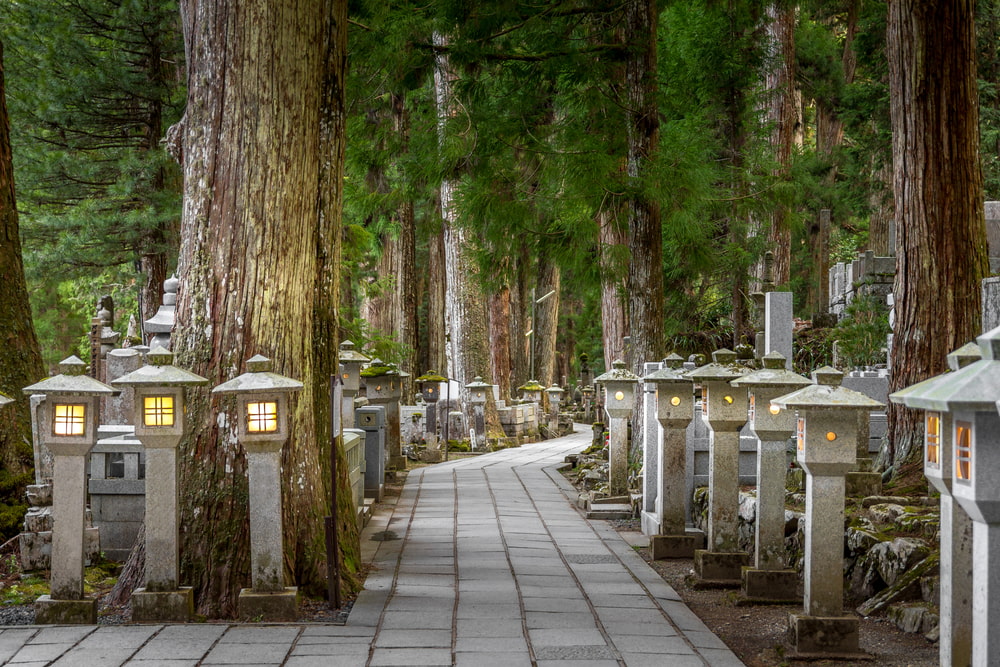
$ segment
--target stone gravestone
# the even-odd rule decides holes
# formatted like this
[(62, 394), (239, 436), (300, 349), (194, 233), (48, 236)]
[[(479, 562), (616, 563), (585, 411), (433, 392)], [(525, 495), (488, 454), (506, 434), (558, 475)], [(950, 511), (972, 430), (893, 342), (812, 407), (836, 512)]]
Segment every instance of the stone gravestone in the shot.
[(143, 323), (144, 330), (149, 339), (148, 344), (150, 348), (161, 347), (167, 350), (171, 349), (171, 333), (175, 320), (175, 312), (177, 293), (179, 281), (175, 275), (164, 281), (163, 286), (164, 291), (163, 303), (153, 317)]
[(768, 292), (765, 296), (765, 312), (764, 353), (777, 352), (784, 356), (786, 369), (791, 371), (793, 358), (793, 296), (791, 292)]

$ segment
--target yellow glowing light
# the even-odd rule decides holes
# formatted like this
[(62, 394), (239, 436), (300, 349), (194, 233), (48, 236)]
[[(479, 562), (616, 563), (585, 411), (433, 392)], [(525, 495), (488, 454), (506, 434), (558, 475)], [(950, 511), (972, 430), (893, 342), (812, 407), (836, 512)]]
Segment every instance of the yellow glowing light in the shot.
[(971, 460), (972, 456), (971, 441), (971, 424), (967, 422), (956, 422), (955, 439), (955, 475), (960, 480), (967, 481), (971, 480)]
[(276, 402), (252, 402), (247, 404), (247, 431), (251, 433), (259, 433), (274, 432), (278, 430), (277, 407)]
[(433, 394), (434, 392), (434, 388), (432, 387), (428, 387), (427, 390), (426, 390), (428, 394)]
[(773, 415), (778, 415), (782, 409), (777, 405), (773, 403), (769, 405), (769, 412)]
[(145, 426), (155, 427), (160, 426), (169, 427), (174, 425), (175, 412), (174, 409), (174, 400), (173, 396), (145, 396), (143, 406), (143, 421)]
[(940, 421), (939, 414), (934, 412), (929, 412), (926, 416), (925, 441), (926, 448), (926, 463), (935, 467), (940, 466)]
[(382, 387), (381, 385), (377, 385), (376, 387), (376, 391), (380, 392), (382, 391)]
[(681, 401), (680, 397), (676, 396), (672, 396), (670, 400), (670, 404), (674, 406), (678, 406), (679, 405)]
[(734, 401), (733, 397), (729, 395), (724, 395), (723, 400), (728, 404), (732, 404)]
[(346, 372), (342, 374), (342, 378), (345, 380), (349, 379), (349, 373), (346, 373)]
[(796, 438), (797, 450), (800, 451), (804, 451), (805, 433), (805, 421), (802, 417), (797, 420)]
[(80, 436), (85, 434), (85, 416), (86, 406), (82, 404), (55, 404), (54, 409), (53, 434), (59, 436)]
[(826, 439), (831, 442), (837, 439), (837, 435), (836, 433), (831, 431), (826, 433)]
[(616, 400), (620, 401), (624, 400), (624, 393), (621, 391), (617, 391), (614, 396)]

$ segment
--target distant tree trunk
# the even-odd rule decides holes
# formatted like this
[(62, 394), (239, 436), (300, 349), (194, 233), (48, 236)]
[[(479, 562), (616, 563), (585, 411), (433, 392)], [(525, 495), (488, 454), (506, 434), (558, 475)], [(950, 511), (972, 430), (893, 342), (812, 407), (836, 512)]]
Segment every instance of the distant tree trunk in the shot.
[(529, 261), (527, 246), (522, 243), (513, 261), (513, 281), (510, 291), (510, 351), (512, 366), (512, 395), (516, 393), (516, 389), (529, 380), (529, 339), (525, 334), (530, 328), (528, 322), (530, 315), (530, 292), (528, 274)]
[(602, 332), (605, 370), (611, 370), (613, 360), (625, 359), (624, 338), (629, 335), (625, 295), (624, 279), (627, 269), (621, 265), (619, 251), (627, 244), (627, 234), (617, 215), (618, 210), (605, 210), (598, 213), (601, 272), (601, 296)]
[[(9, 471), (13, 483), (0, 499), (0, 503), (23, 504), (25, 485), (32, 482), (30, 472), (33, 466), (32, 432), (28, 398), (21, 393), (21, 388), (37, 381), (46, 374), (34, 328), (24, 273), (15, 192), (10, 136), (10, 126), (6, 103), (2, 42), (0, 42), (0, 277), (0, 391), (17, 402), (0, 408), (0, 462), (3, 470)], [(0, 529), (15, 535), (20, 525), (11, 525)]]
[[(329, 513), (328, 487), (321, 474), (328, 458), (328, 383), (336, 362), (341, 180), (343, 166), (346, 3), (339, 0), (313, 0), (287, 6), (256, 0), (248, 2), (183, 0), (181, 5), (188, 57), (188, 102), (184, 125), (185, 201), (179, 271), (181, 280), (174, 342), (179, 364), (209, 378), (213, 386), (244, 371), (244, 360), (257, 353), (273, 358), (277, 372), (303, 380), (305, 388), (291, 399), (290, 438), (282, 453), (282, 485), (286, 567), (294, 583), (317, 592), (325, 587), (323, 516)], [(184, 578), (195, 587), (198, 611), (211, 617), (233, 617), (239, 590), (250, 583), (246, 461), (237, 439), (232, 401), (212, 400), (206, 392), (190, 393), (189, 434), (182, 446), (182, 546)], [(357, 530), (349, 510), (341, 519), (346, 588), (356, 585)], [(337, 507), (351, 507), (349, 486), (342, 484)]]
[[(406, 355), (400, 362), (403, 369), (410, 373), (410, 377), (405, 379), (403, 385), (403, 395), (409, 403), (414, 398), (414, 385), (413, 380), (423, 372), (417, 368), (418, 329), (416, 259), (416, 238), (414, 206), (412, 199), (404, 198), (397, 207), (396, 214), (400, 230), (398, 242), (398, 264), (394, 270), (397, 277), (396, 288), (399, 295), (400, 311), (395, 332), (398, 341), (406, 347)], [(409, 152), (409, 119), (403, 94), (392, 94), (392, 106), (394, 129), (401, 142), (404, 152)]]
[[(946, 371), (945, 355), (978, 335), (981, 326), (980, 281), (988, 273), (979, 142), (974, 0), (935, 1), (895, 0), (889, 3), (887, 47), (890, 70), (890, 105), (893, 135), (893, 164), (897, 243), (897, 270), (894, 289), (896, 304), (890, 392)], [(919, 412), (889, 404), (889, 454), (898, 471), (916, 460), (924, 436)]]
[(437, 230), (429, 236), (428, 245), (427, 316), (426, 323), (427, 367), (421, 371), (435, 370), (443, 374), (447, 373), (446, 338), (447, 334), (445, 312), (446, 273), (443, 230)]
[(489, 331), (491, 362), (491, 370), (494, 381), (499, 387), (500, 400), (508, 401), (511, 397), (511, 338), (510, 334), (511, 324), (511, 290), (505, 287), (488, 296), (489, 322)]
[(630, 260), (628, 282), (628, 306), (631, 329), (631, 370), (641, 374), (643, 362), (657, 360), (664, 356), (664, 328), (663, 307), (664, 301), (661, 217), (658, 200), (645, 190), (644, 181), (659, 148), (659, 111), (657, 101), (657, 58), (656, 43), (658, 12), (656, 0), (629, 0), (625, 5), (626, 33), (634, 42), (625, 63), (628, 96), (626, 173), (630, 184), (628, 202)]
[[(767, 11), (767, 32), (773, 62), (765, 77), (765, 85), (770, 97), (768, 107), (768, 122), (771, 127), (771, 143), (778, 166), (775, 176), (779, 181), (789, 178), (796, 129), (799, 124), (795, 80), (795, 43), (794, 39), (796, 7), (782, 3), (769, 4)], [(773, 252), (772, 281), (777, 286), (787, 286), (790, 278), (791, 254), (791, 231), (788, 218), (790, 212), (784, 204), (779, 203), (772, 209), (767, 249)]]
[(558, 382), (556, 375), (556, 344), (558, 331), (561, 293), (561, 272), (559, 267), (543, 254), (539, 259), (536, 299), (541, 299), (551, 292), (555, 293), (534, 306), (536, 320), (533, 324), (535, 331), (533, 338), (535, 346), (535, 378), (546, 387)]

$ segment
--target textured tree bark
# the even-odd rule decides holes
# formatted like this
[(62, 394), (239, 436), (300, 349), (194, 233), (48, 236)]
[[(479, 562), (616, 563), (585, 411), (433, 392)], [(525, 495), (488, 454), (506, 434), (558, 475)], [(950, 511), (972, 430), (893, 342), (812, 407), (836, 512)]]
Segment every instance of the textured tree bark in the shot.
[(634, 41), (625, 65), (626, 82), (628, 91), (626, 172), (630, 183), (628, 202), (630, 264), (628, 286), (628, 309), (631, 328), (631, 370), (641, 375), (643, 362), (657, 360), (664, 356), (664, 329), (663, 306), (664, 301), (661, 216), (658, 202), (644, 191), (643, 181), (659, 147), (659, 121), (657, 101), (657, 66), (656, 35), (658, 12), (656, 0), (629, 0), (625, 5), (626, 34)]
[(447, 373), (447, 361), (445, 349), (446, 337), (445, 312), (445, 300), (446, 282), (443, 231), (438, 231), (431, 235), (428, 241), (428, 250), (427, 311), (425, 340), (427, 347), (427, 359), (426, 368), (420, 369), (423, 371), (431, 369), (443, 373)]
[[(890, 70), (890, 106), (893, 134), (893, 184), (897, 241), (897, 270), (894, 289), (896, 303), (890, 391), (895, 391), (946, 370), (945, 355), (978, 335), (981, 324), (980, 281), (988, 273), (979, 144), (977, 75), (974, 0), (933, 1), (895, 0), (889, 3), (887, 47)], [(898, 471), (919, 452), (924, 430), (919, 413), (891, 403), (888, 409), (890, 456)]]
[(536, 321), (533, 325), (535, 332), (533, 336), (535, 346), (535, 378), (543, 385), (547, 387), (559, 382), (556, 376), (556, 345), (558, 329), (561, 297), (561, 272), (559, 267), (545, 256), (539, 258), (539, 273), (536, 291), (536, 300), (541, 299), (551, 292), (553, 293), (535, 306)]
[[(290, 439), (282, 452), (286, 574), (299, 586), (324, 589), (323, 516), (329, 513), (329, 490), (321, 473), (329, 457), (328, 377), (336, 368), (340, 212), (344, 127), (343, 86), (346, 46), (346, 4), (338, 0), (314, 0), (285, 5), (256, 0), (248, 2), (185, 0), (181, 3), (188, 64), (188, 99), (183, 140), (185, 194), (179, 266), (180, 286), (174, 342), (179, 364), (209, 378), (213, 385), (243, 372), (243, 361), (258, 352), (275, 360), (276, 372), (303, 380), (305, 388), (291, 400)], [(195, 587), (198, 611), (211, 617), (233, 616), (239, 590), (250, 583), (246, 459), (238, 443), (233, 403), (198, 392), (189, 401), (190, 434), (182, 445), (182, 546), (184, 578)], [(356, 567), (357, 535), (351, 513), (342, 516), (345, 568)], [(337, 503), (344, 510), (343, 492)]]
[(510, 401), (511, 396), (511, 338), (510, 334), (511, 324), (511, 292), (509, 288), (506, 287), (488, 297), (491, 370), (495, 382), (499, 387), (500, 400)]
[[(0, 462), (14, 477), (31, 471), (33, 456), (31, 423), (28, 399), (21, 393), (21, 388), (37, 381), (45, 375), (43, 363), (33, 324), (22, 259), (10, 138), (10, 126), (6, 103), (4, 79), (3, 45), (0, 41), (0, 277), (0, 322), (4, 323), (0, 331), (0, 392), (17, 401), (0, 409), (4, 413), (0, 423)], [(30, 480), (25, 476), (9, 493), (15, 502), (22, 503), (24, 487)]]
[(600, 254), (601, 258), (601, 297), (602, 331), (605, 369), (611, 369), (613, 360), (624, 359), (624, 338), (629, 335), (629, 331), (625, 301), (625, 293), (624, 278), (627, 270), (617, 264), (615, 248), (625, 246), (627, 241), (627, 234), (616, 214), (616, 210), (598, 212)]
[[(413, 201), (407, 198), (399, 203), (396, 212), (399, 229), (397, 265), (394, 267), (400, 311), (395, 332), (397, 340), (406, 347), (406, 355), (400, 362), (402, 368), (411, 374), (403, 382), (403, 395), (408, 403), (414, 399), (414, 378), (423, 373), (417, 367), (416, 351), (418, 347), (418, 332), (415, 218)], [(392, 94), (392, 107), (394, 130), (400, 138), (404, 153), (408, 152), (410, 125), (403, 94)]]

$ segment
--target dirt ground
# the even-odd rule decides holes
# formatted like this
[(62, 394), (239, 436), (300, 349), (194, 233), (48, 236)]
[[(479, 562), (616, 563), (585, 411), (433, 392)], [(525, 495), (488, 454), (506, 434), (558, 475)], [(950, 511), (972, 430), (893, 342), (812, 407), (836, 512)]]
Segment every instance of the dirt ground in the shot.
[(871, 657), (867, 661), (795, 660), (788, 656), (794, 651), (787, 638), (788, 615), (799, 608), (785, 605), (764, 605), (736, 606), (733, 590), (695, 590), (687, 584), (687, 577), (693, 573), (693, 565), (691, 560), (669, 560), (651, 561), (648, 548), (639, 548), (638, 552), (678, 593), (695, 614), (734, 651), (748, 667), (793, 667), (858, 664), (882, 667), (938, 667), (938, 645), (925, 639), (923, 635), (903, 633), (885, 617), (862, 618), (860, 624), (860, 642), (862, 650)]

